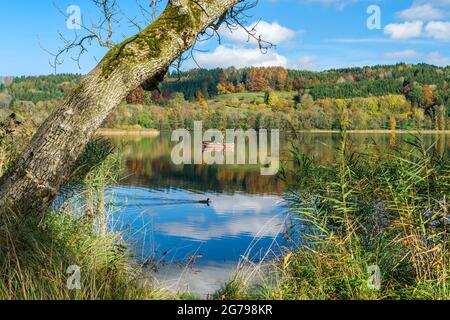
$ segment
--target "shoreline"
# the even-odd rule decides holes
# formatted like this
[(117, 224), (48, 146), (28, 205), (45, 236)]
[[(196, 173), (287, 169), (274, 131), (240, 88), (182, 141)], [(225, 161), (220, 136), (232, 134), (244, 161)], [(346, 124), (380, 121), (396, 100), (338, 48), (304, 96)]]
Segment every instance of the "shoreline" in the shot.
[[(161, 134), (161, 131), (156, 129), (125, 129), (105, 128), (101, 128), (95, 133), (103, 136), (133, 136), (156, 137)], [(450, 134), (450, 130), (419, 130), (415, 129), (411, 130), (396, 130), (393, 132), (387, 129), (363, 129), (359, 130), (348, 130), (347, 132), (351, 134), (389, 134), (393, 133), (398, 134), (428, 134), (426, 135), (435, 134), (439, 135), (442, 134)], [(324, 134), (330, 134), (339, 133), (339, 130), (326, 130), (315, 129), (311, 130), (299, 130), (295, 132), (301, 133)]]
[[(398, 134), (450, 134), (450, 130), (420, 130), (416, 129), (406, 130), (401, 129), (393, 131), (388, 129), (360, 129), (356, 130), (347, 130), (347, 133), (360, 134), (368, 134), (372, 133), (379, 134), (389, 134), (393, 133)], [(324, 130), (316, 129), (314, 130), (299, 130), (296, 132), (303, 133), (339, 133), (339, 130)]]
[(160, 135), (160, 131), (156, 129), (124, 129), (106, 128), (102, 128), (98, 130), (97, 130), (96, 134), (98, 135), (105, 136), (137, 136), (152, 137), (156, 137)]

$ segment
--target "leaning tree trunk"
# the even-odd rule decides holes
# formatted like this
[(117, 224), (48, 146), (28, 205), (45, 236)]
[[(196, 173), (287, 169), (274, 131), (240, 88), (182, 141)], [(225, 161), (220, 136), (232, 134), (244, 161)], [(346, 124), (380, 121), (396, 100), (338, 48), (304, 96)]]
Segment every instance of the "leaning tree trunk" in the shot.
[(129, 92), (148, 80), (157, 79), (180, 54), (190, 48), (195, 42), (197, 35), (220, 17), (241, 0), (172, 0), (157, 20), (140, 33), (126, 40), (112, 49), (102, 60), (81, 82), (77, 89), (73, 91), (39, 129), (12, 170), (0, 180), (0, 214), (4, 215), (9, 211), (24, 214), (43, 214), (51, 204), (61, 186), (66, 182), (74, 163), (83, 151), (86, 145), (107, 116), (126, 96)]

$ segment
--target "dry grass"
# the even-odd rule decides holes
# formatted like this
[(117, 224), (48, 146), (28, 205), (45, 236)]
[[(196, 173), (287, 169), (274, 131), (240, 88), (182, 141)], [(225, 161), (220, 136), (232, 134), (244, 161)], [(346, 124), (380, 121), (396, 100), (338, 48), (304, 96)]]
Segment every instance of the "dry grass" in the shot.
[[(116, 152), (106, 140), (96, 140), (89, 144), (76, 166), (70, 181), (62, 192), (58, 207), (45, 214), (43, 219), (31, 216), (21, 216), (10, 213), (6, 222), (0, 226), (0, 300), (64, 300), (68, 299), (85, 300), (178, 299), (178, 295), (167, 290), (153, 285), (153, 279), (136, 264), (128, 244), (124, 242), (121, 234), (112, 230), (110, 224), (111, 207), (106, 204), (104, 191), (107, 186), (116, 183), (122, 162), (120, 153)], [(69, 266), (79, 266), (81, 273), (80, 289), (72, 289), (67, 286)]]
[[(291, 185), (291, 191), (287, 197), (291, 212), (292, 222), (289, 234), (296, 244), (275, 260), (258, 285), (248, 284), (238, 275), (225, 287), (221, 297), (230, 298), (299, 299), (365, 300), (378, 299), (450, 299), (449, 209), (448, 198), (450, 191), (450, 164), (446, 154), (439, 154), (434, 145), (426, 146), (420, 136), (410, 137), (406, 147), (393, 147), (389, 152), (381, 151), (375, 145), (366, 150), (354, 150), (345, 129), (341, 134), (341, 146), (337, 151), (335, 165), (324, 167), (304, 155), (295, 146), (292, 153), (296, 169), (289, 173), (297, 182)], [(377, 265), (381, 272), (381, 288), (374, 291), (368, 284), (368, 267)]]

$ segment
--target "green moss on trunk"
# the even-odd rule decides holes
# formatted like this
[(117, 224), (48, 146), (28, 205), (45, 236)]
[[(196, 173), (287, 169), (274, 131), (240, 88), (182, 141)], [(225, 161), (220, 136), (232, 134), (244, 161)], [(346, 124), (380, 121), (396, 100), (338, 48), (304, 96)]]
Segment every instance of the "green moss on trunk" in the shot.
[[(187, 49), (194, 38), (201, 28), (200, 24), (201, 20), (202, 10), (196, 5), (192, 3), (189, 7), (188, 14), (183, 15), (179, 13), (179, 9), (171, 4), (169, 4), (161, 16), (152, 24), (138, 34), (122, 42), (109, 51), (101, 62), (103, 75), (107, 77), (115, 68), (124, 63), (130, 67), (136, 64), (143, 63), (142, 59), (148, 60), (157, 58), (162, 56), (167, 48), (173, 44), (173, 35), (177, 33), (183, 41), (183, 45), (180, 48), (180, 52)], [(145, 52), (145, 55), (140, 54)]]

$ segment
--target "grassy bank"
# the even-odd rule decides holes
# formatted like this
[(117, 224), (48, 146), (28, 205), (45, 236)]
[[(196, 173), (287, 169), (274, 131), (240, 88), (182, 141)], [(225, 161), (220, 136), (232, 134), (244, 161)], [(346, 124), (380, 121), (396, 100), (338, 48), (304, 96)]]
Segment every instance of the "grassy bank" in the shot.
[[(50, 212), (42, 222), (32, 218), (13, 218), (8, 225), (2, 228), (0, 242), (2, 247), (0, 261), (0, 299), (4, 300), (81, 299), (96, 300), (101, 299), (149, 299), (162, 298), (170, 296), (152, 287), (151, 280), (146, 278), (137, 267), (131, 265), (132, 258), (126, 250), (127, 246), (121, 239), (120, 234), (109, 232), (101, 232), (97, 229), (102, 222), (86, 221), (85, 217), (74, 218), (72, 214), (65, 212)], [(71, 266), (79, 267), (81, 281), (78, 288), (76, 282), (72, 282), (70, 277), (74, 271)], [(92, 227), (96, 224), (97, 228)]]
[[(287, 235), (291, 240), (291, 246), (276, 260), (256, 267), (237, 272), (234, 277), (217, 296), (224, 299), (245, 298), (286, 299), (450, 299), (449, 209), (448, 198), (450, 191), (450, 163), (445, 154), (439, 154), (433, 145), (426, 146), (420, 137), (409, 136), (405, 147), (392, 146), (388, 152), (379, 149), (377, 145), (368, 145), (366, 150), (354, 150), (350, 139), (345, 130), (341, 133), (341, 146), (336, 152), (336, 164), (325, 167), (318, 165), (315, 160), (301, 153), (301, 144), (293, 144), (292, 159), (296, 165), (295, 169), (283, 174), (296, 178), (286, 199), (292, 215)], [(248, 274), (257, 275), (258, 281), (250, 280)]]
[[(109, 217), (111, 213), (105, 200), (104, 188), (117, 182), (122, 162), (119, 154), (106, 140), (97, 140), (90, 143), (75, 167), (70, 181), (61, 192), (61, 197), (50, 212), (37, 216), (19, 216), (11, 212), (6, 222), (0, 225), (0, 300), (80, 299), (93, 300), (116, 299), (178, 299), (179, 296), (164, 289), (155, 287), (151, 278), (135, 261), (128, 244), (124, 242), (121, 233), (112, 230)], [(5, 161), (5, 167), (13, 163), (18, 150), (9, 148), (4, 139), (1, 152)], [(79, 284), (77, 280), (76, 269), (80, 271)]]

